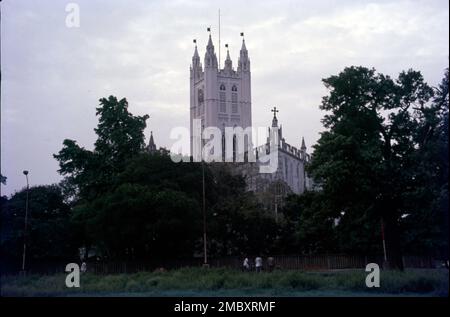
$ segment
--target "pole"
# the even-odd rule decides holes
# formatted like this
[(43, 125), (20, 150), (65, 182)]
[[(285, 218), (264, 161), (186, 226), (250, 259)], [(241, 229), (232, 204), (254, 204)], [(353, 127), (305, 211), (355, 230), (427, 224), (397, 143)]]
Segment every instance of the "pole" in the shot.
[(383, 245), (384, 259), (385, 263), (387, 262), (387, 258), (386, 247), (385, 240), (384, 227), (384, 223), (382, 218), (381, 221), (381, 227), (382, 241)]
[(278, 220), (278, 211), (277, 196), (275, 199), (275, 221), (277, 224)]
[(202, 159), (202, 195), (203, 215), (203, 234), (204, 254), (204, 264), (206, 267), (208, 263), (207, 258), (207, 243), (206, 224), (206, 214), (205, 187), (205, 177), (204, 166), (204, 162)]
[(29, 171), (24, 171), (23, 173), (25, 174), (27, 183), (26, 196), (26, 206), (25, 215), (24, 234), (24, 242), (23, 249), (22, 268), (23, 273), (25, 270), (26, 248), (27, 228), (28, 209), (29, 191), (28, 172)]
[[(203, 239), (204, 259), (204, 264), (202, 264), (206, 267), (208, 266), (207, 255), (207, 236), (206, 229), (207, 231), (206, 222), (206, 209), (205, 188), (205, 172), (203, 154), (203, 148), (202, 146), (201, 153), (202, 174), (202, 199), (203, 219)], [(203, 128), (202, 126), (202, 132), (203, 130), (204, 126)]]
[(218, 26), (219, 34), (219, 69), (220, 71), (221, 63), (221, 38), (220, 33), (221, 35), (220, 30), (220, 8), (218, 11), (218, 16), (219, 28)]

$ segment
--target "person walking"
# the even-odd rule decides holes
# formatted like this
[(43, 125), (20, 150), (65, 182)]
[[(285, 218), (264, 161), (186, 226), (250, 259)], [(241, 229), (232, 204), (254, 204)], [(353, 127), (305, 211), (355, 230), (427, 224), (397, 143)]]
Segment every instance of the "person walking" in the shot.
[(269, 257), (267, 261), (268, 267), (269, 272), (272, 272), (273, 271), (275, 266), (274, 259), (273, 257)]
[(255, 259), (255, 264), (256, 272), (259, 272), (257, 273), (261, 272), (262, 268), (262, 258), (258, 256)]
[(243, 270), (245, 271), (249, 271), (250, 269), (249, 259), (247, 257), (244, 259), (243, 266)]

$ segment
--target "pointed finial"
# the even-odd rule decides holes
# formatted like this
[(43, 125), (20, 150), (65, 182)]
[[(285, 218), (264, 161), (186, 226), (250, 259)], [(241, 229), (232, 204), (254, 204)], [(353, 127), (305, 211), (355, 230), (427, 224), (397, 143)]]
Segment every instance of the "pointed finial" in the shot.
[(305, 144), (304, 137), (302, 137), (302, 141), (301, 148), (302, 150), (306, 150), (306, 145)]
[(209, 38), (208, 42), (207, 47), (211, 47), (213, 46), (212, 41), (211, 32), (211, 28), (209, 27), (208, 26), (207, 30), (209, 33)]
[(241, 36), (243, 40), (242, 39), (242, 44), (241, 51), (245, 51), (247, 50), (246, 48), (244, 34), (245, 33), (241, 32)]
[(199, 57), (198, 51), (197, 48), (197, 40), (195, 39), (194, 38), (193, 42), (195, 45), (194, 52), (194, 56), (195, 58)]

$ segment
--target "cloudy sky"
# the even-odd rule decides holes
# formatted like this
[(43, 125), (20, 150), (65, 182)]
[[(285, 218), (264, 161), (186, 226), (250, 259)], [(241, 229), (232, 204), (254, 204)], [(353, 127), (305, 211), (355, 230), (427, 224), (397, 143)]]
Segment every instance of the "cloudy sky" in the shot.
[[(276, 105), (281, 111), (278, 116), (288, 143), (299, 146), (303, 135), (309, 147), (316, 142), (322, 129), (320, 120), (324, 114), (317, 108), (326, 92), (320, 79), (339, 73), (345, 66), (364, 65), (395, 77), (401, 71), (411, 68), (422, 71), (426, 81), (437, 86), (449, 61), (449, 31), (448, 0), (404, 1), (354, 1), (350, 0), (328, 1), (205, 1), (183, 0), (166, 1), (94, 0), (73, 1), (39, 0), (3, 0), (1, 4), (1, 173), (8, 177), (6, 186), (1, 185), (2, 195), (10, 195), (24, 186), (23, 169), (30, 170), (30, 185), (59, 182), (58, 165), (51, 155), (60, 151), (64, 138), (76, 139), (81, 146), (92, 149), (95, 138), (94, 129), (97, 123), (95, 112), (99, 98), (114, 95), (128, 98), (132, 114), (150, 114), (146, 136), (153, 130), (157, 145), (169, 147), (173, 142), (169, 137), (170, 129), (177, 126), (189, 127), (189, 67), (193, 51), (192, 39), (197, 38), (200, 54), (204, 55), (207, 38), (206, 28), (211, 25), (214, 44), (218, 50), (218, 8), (221, 10), (221, 42), (229, 44), (231, 57), (236, 67), (241, 40), (238, 34), (244, 31), (252, 65), (252, 102), (253, 122), (254, 126), (268, 126), (271, 120), (270, 106)], [(65, 7), (70, 2), (78, 4), (80, 9), (80, 28), (67, 28)]]

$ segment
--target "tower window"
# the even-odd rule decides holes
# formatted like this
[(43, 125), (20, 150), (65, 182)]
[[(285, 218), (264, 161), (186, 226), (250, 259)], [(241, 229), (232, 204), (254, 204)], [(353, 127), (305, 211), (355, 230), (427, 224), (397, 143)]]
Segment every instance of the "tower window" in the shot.
[(232, 86), (232, 91), (237, 92), (237, 86), (235, 85)]
[(220, 85), (220, 90), (223, 91), (227, 90), (226, 89), (225, 85), (223, 84)]
[(232, 113), (238, 113), (238, 102), (237, 104), (238, 100), (237, 93), (232, 93)]
[(204, 96), (203, 91), (204, 90), (200, 89), (198, 91), (198, 103), (201, 104), (204, 102)]
[(220, 92), (219, 95), (220, 108), (219, 111), (223, 113), (227, 112), (226, 111), (226, 93), (224, 92)]
[(199, 110), (199, 114), (203, 114), (204, 112), (204, 96), (203, 91), (204, 90), (200, 89), (198, 91), (198, 98)]

